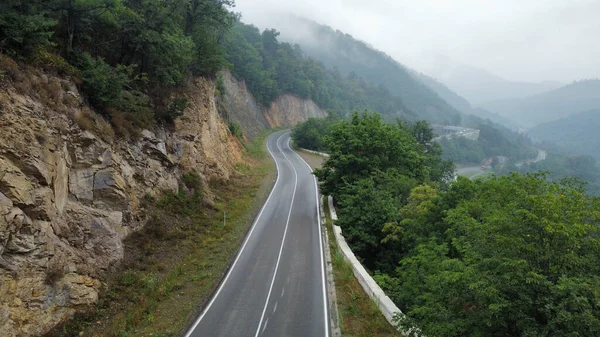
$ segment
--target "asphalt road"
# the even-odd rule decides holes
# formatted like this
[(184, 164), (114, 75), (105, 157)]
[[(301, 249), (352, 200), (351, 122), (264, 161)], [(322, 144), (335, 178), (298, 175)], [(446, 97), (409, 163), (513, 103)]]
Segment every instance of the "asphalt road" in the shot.
[(325, 285), (323, 246), (318, 206), (316, 182), (309, 166), (289, 146), (289, 130), (273, 134), (267, 141), (268, 150), (277, 164), (278, 177), (272, 191), (255, 221), (235, 260), (217, 291), (185, 336), (190, 337), (259, 337), (329, 337), (329, 317)]

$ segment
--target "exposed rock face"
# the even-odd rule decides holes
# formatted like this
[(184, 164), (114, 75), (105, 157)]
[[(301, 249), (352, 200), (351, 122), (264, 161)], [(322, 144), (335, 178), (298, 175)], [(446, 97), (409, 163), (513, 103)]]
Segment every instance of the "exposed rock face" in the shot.
[(326, 117), (327, 113), (319, 107), (311, 100), (306, 100), (287, 94), (279, 97), (276, 101), (272, 103), (270, 107), (264, 114), (265, 118), (268, 122), (270, 127), (292, 126), (301, 122), (311, 117)]
[(0, 210), (0, 336), (33, 336), (42, 334), (80, 308), (97, 302), (100, 283), (97, 278), (123, 257), (123, 239), (144, 224), (145, 219), (140, 207), (140, 199), (146, 194), (155, 195), (166, 189), (177, 190), (180, 174), (193, 169), (204, 179), (228, 179), (235, 164), (242, 161), (242, 146), (230, 133), (227, 124), (220, 117), (215, 106), (214, 85), (210, 81), (199, 79), (189, 82), (186, 92), (190, 105), (172, 133), (161, 129), (144, 131), (137, 141), (107, 141), (99, 134), (81, 129), (71, 116), (77, 116), (84, 107), (75, 87), (69, 82), (43, 74), (30, 74), (40, 81), (59, 81), (66, 92), (59, 96), (75, 96), (77, 103), (56, 108), (56, 102), (47, 104), (35, 94), (21, 95), (9, 84), (0, 90)]
[(229, 120), (242, 125), (247, 137), (252, 138), (270, 126), (265, 118), (262, 109), (248, 89), (244, 81), (239, 81), (233, 77), (229, 71), (222, 71), (224, 81), (225, 91), (223, 99), (223, 107), (226, 111), (225, 114)]
[(302, 99), (291, 95), (282, 95), (266, 109), (260, 106), (249, 91), (244, 81), (238, 81), (227, 71), (223, 71), (223, 75), (225, 90), (223, 101), (224, 108), (228, 119), (242, 125), (248, 137), (252, 138), (267, 128), (292, 126), (305, 120), (311, 117), (326, 117), (328, 113), (319, 107), (311, 100)]

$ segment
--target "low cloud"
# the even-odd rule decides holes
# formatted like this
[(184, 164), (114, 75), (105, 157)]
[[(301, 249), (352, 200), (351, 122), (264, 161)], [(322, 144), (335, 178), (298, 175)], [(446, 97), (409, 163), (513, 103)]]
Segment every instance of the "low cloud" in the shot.
[(329, 1), (313, 0), (284, 1), (270, 0), (237, 0), (235, 10), (241, 12), (245, 22), (254, 24), (261, 28), (275, 28), (281, 30), (291, 30), (286, 25), (285, 17), (290, 13), (310, 19), (350, 34), (389, 54), (402, 63), (427, 73), (432, 57), (442, 55), (457, 62), (483, 68), (509, 80), (532, 81), (555, 80), (565, 82), (587, 78), (600, 78), (600, 19), (600, 0), (504, 0), (500, 1), (480, 0), (421, 0), (417, 1), (399, 0), (333, 0)]

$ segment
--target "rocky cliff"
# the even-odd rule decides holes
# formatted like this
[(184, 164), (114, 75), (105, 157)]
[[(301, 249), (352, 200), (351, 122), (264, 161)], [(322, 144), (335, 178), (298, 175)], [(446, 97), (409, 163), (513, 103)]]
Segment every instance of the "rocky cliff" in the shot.
[(183, 172), (196, 171), (202, 179), (228, 179), (234, 165), (242, 160), (242, 145), (230, 134), (228, 126), (218, 113), (215, 104), (213, 83), (203, 79), (190, 80), (185, 94), (190, 104), (171, 132), (161, 128), (143, 131), (136, 141), (114, 140), (111, 126), (88, 108), (71, 82), (29, 69), (21, 84), (4, 82), (0, 97), (0, 336), (29, 336), (43, 333), (76, 310), (96, 302), (100, 285), (99, 276), (123, 258), (123, 239), (144, 224), (145, 217), (139, 201), (145, 194), (155, 195), (166, 189), (178, 190), (178, 179)]
[(241, 125), (248, 138), (252, 138), (267, 128), (292, 125), (309, 117), (326, 115), (312, 102), (288, 95), (282, 96), (267, 109), (260, 108), (242, 81), (235, 80), (228, 72), (224, 73), (226, 92), (216, 99), (214, 82), (200, 78), (187, 81), (184, 94), (190, 105), (172, 129), (159, 128), (144, 130), (134, 141), (116, 137), (113, 126), (89, 108), (72, 82), (34, 69), (20, 69), (24, 74), (12, 82), (4, 78), (0, 83), (0, 336), (33, 336), (42, 334), (78, 310), (97, 302), (102, 275), (123, 258), (125, 237), (143, 226), (146, 219), (140, 200), (146, 195), (156, 195), (165, 190), (177, 190), (181, 173), (194, 171), (205, 181), (216, 179), (227, 180), (233, 172), (235, 165), (243, 161), (243, 147), (237, 138), (231, 135), (229, 124), (234, 121)]
[(281, 96), (267, 108), (262, 107), (257, 103), (252, 95), (249, 91), (244, 81), (239, 81), (227, 71), (222, 72), (225, 91), (222, 100), (222, 109), (227, 119), (243, 126), (246, 134), (251, 139), (266, 128), (270, 128), (290, 126), (294, 125), (311, 117), (326, 117), (327, 113), (311, 100), (302, 99), (292, 95), (287, 94)]

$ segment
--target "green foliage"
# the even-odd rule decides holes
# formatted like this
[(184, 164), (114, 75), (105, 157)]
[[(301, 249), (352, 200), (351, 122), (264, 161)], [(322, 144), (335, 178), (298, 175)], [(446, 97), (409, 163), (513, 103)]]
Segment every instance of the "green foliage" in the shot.
[[(400, 206), (406, 203), (411, 189), (417, 185), (426, 182), (444, 186), (453, 172), (453, 164), (441, 159), (439, 145), (431, 143), (432, 133), (427, 123), (421, 122), (409, 127), (401, 123), (392, 124), (383, 122), (378, 114), (364, 112), (363, 114), (353, 113), (351, 120), (341, 120), (330, 126), (329, 136), (325, 137), (325, 145), (330, 156), (320, 169), (314, 171), (321, 183), (321, 191), (325, 194), (332, 194), (339, 202), (338, 213), (339, 217), (338, 224), (342, 227), (346, 239), (356, 254), (360, 256), (366, 266), (372, 270), (393, 271), (396, 262), (401, 256), (393, 241), (386, 239), (384, 228), (398, 219)], [(303, 125), (309, 130), (315, 130), (318, 126), (319, 119)]]
[(50, 38), (53, 34), (53, 27), (56, 25), (57, 21), (50, 17), (48, 11), (44, 10), (39, 1), (15, 0), (5, 0), (0, 3), (0, 52), (13, 56), (23, 55), (28, 56), (34, 51), (41, 47), (51, 46)]
[(569, 154), (564, 154), (557, 152), (549, 152), (545, 160), (530, 164), (526, 164), (520, 167), (509, 167), (497, 173), (504, 174), (510, 171), (514, 171), (524, 173), (528, 173), (541, 171), (548, 172), (548, 177), (550, 180), (557, 181), (570, 177), (574, 177), (586, 182), (585, 187), (586, 191), (593, 195), (600, 195), (600, 164), (593, 157), (589, 156)]
[[(431, 176), (436, 169), (448, 173), (446, 163), (440, 157), (440, 146), (430, 141), (433, 135), (427, 123), (402, 124), (384, 124), (377, 115), (356, 113), (349, 119), (332, 124), (325, 142), (330, 156), (321, 169), (314, 172), (321, 182), (321, 191), (336, 196), (338, 221), (350, 246), (368, 269), (374, 272), (376, 280), (407, 316), (396, 318), (402, 328), (418, 327), (423, 335), (445, 337), (476, 336), (592, 336), (600, 329), (599, 290), (600, 254), (600, 199), (588, 196), (582, 182), (573, 179), (550, 181), (543, 174), (514, 174), (473, 181), (463, 178), (449, 184), (445, 174)], [(588, 175), (596, 171), (595, 161), (571, 157), (568, 165)], [(318, 124), (311, 120), (297, 130), (317, 130)], [(500, 135), (491, 131), (488, 140)]]
[(575, 336), (594, 335), (600, 325), (600, 312), (595, 304), (600, 300), (598, 268), (600, 205), (599, 200), (586, 196), (580, 183), (575, 181), (549, 182), (541, 175), (513, 175), (472, 182), (462, 178), (447, 191), (437, 192), (420, 186), (412, 191), (409, 203), (400, 210), (399, 223), (386, 229), (388, 240), (396, 242), (403, 255), (395, 271), (378, 278), (408, 316), (398, 321), (405, 326), (417, 325), (426, 336)]
[(480, 131), (479, 139), (475, 141), (461, 137), (455, 137), (451, 139), (442, 138), (440, 141), (443, 151), (443, 157), (462, 164), (480, 164), (485, 158), (497, 156), (503, 156), (514, 162), (521, 160), (528, 160), (536, 157), (537, 152), (534, 148), (531, 140), (526, 135), (508, 130), (504, 130), (495, 125), (491, 125), (482, 123), (476, 126)]
[(81, 76), (83, 80), (82, 89), (94, 106), (102, 110), (121, 113), (138, 125), (146, 125), (151, 122), (153, 109), (156, 119), (171, 122), (180, 115), (184, 108), (181, 100), (166, 104), (176, 87), (182, 84), (187, 73), (191, 72), (211, 77), (220, 69), (227, 64), (220, 41), (233, 23), (234, 17), (228, 10), (234, 3), (229, 0), (196, 0), (174, 1), (152, 0), (69, 0), (31, 1), (9, 0), (0, 3), (0, 51), (12, 55), (30, 57), (36, 65), (68, 75)]
[[(301, 29), (305, 38), (298, 40), (307, 56), (324, 64), (328, 67), (338, 69), (340, 76), (357, 81), (360, 87), (365, 88), (366, 96), (351, 96), (362, 93), (354, 85), (350, 85), (347, 92), (332, 92), (331, 98), (339, 95), (352, 102), (358, 99), (368, 99), (368, 105), (351, 106), (350, 111), (368, 108), (389, 116), (390, 122), (399, 117), (412, 120), (425, 119), (439, 123), (451, 123), (458, 126), (462, 120), (458, 111), (449, 105), (434, 92), (420, 82), (410, 70), (395, 61), (392, 57), (374, 49), (365, 42), (359, 41), (350, 35), (316, 23), (306, 19), (290, 18), (294, 24)], [(327, 108), (334, 108), (347, 112), (348, 110), (326, 105)], [(310, 41), (327, 41), (327, 43), (307, 43)], [(417, 119), (410, 111), (415, 112)]]
[(226, 90), (224, 80), (222, 73), (218, 73), (216, 78), (215, 85), (215, 95), (221, 97), (222, 97), (226, 94)]
[(201, 218), (204, 215), (202, 197), (202, 184), (199, 176), (194, 172), (189, 172), (182, 175), (178, 192), (166, 191), (165, 192), (158, 201), (158, 206), (180, 216), (189, 217), (195, 219)]
[(243, 138), (243, 132), (240, 125), (237, 123), (232, 121), (232, 122), (229, 123), (229, 127), (231, 134), (235, 136), (239, 139), (242, 140)]
[(323, 118), (310, 118), (304, 122), (297, 125), (293, 128), (291, 136), (295, 144), (301, 148), (317, 151), (322, 151), (327, 152), (327, 148), (325, 143), (325, 139), (329, 134), (334, 120), (330, 118), (327, 119)]
[(172, 123), (176, 119), (183, 115), (185, 110), (188, 106), (188, 101), (186, 97), (176, 97), (169, 105), (165, 116), (161, 116), (166, 122)]
[(368, 83), (354, 74), (343, 77), (337, 69), (328, 69), (322, 64), (306, 58), (300, 47), (277, 41), (279, 33), (273, 30), (267, 30), (261, 33), (256, 27), (237, 22), (229, 35), (225, 38), (224, 43), (227, 59), (232, 65), (232, 72), (237, 78), (244, 79), (257, 101), (264, 106), (269, 106), (281, 93), (290, 93), (303, 98), (310, 98), (322, 108), (338, 111), (344, 115), (356, 110), (370, 109), (381, 112), (388, 121), (394, 121), (399, 117), (407, 119), (415, 119), (414, 114), (404, 105), (402, 100), (383, 86)]
[(351, 185), (361, 179), (370, 177), (374, 172), (395, 169), (402, 175), (422, 181), (428, 179), (427, 170), (424, 165), (425, 155), (418, 147), (415, 140), (408, 130), (398, 125), (384, 123), (378, 114), (366, 112), (362, 114), (354, 113), (350, 121), (343, 120), (333, 126), (331, 130), (331, 136), (325, 139), (330, 156), (321, 169), (316, 170), (315, 174), (321, 182), (322, 193), (337, 196), (346, 185)]
[(83, 82), (82, 87), (89, 95), (90, 103), (96, 107), (105, 111), (116, 110), (125, 114), (140, 126), (146, 126), (152, 123), (152, 119), (149, 98), (146, 94), (136, 90), (125, 90), (132, 85), (133, 66), (118, 65), (117, 67), (112, 67), (101, 59), (93, 57), (86, 53), (80, 56), (79, 63)]
[(33, 52), (30, 58), (32, 63), (45, 69), (50, 71), (54, 71), (59, 73), (59, 74), (77, 77), (81, 75), (79, 70), (65, 59), (59, 55), (49, 52), (47, 49), (40, 47)]

